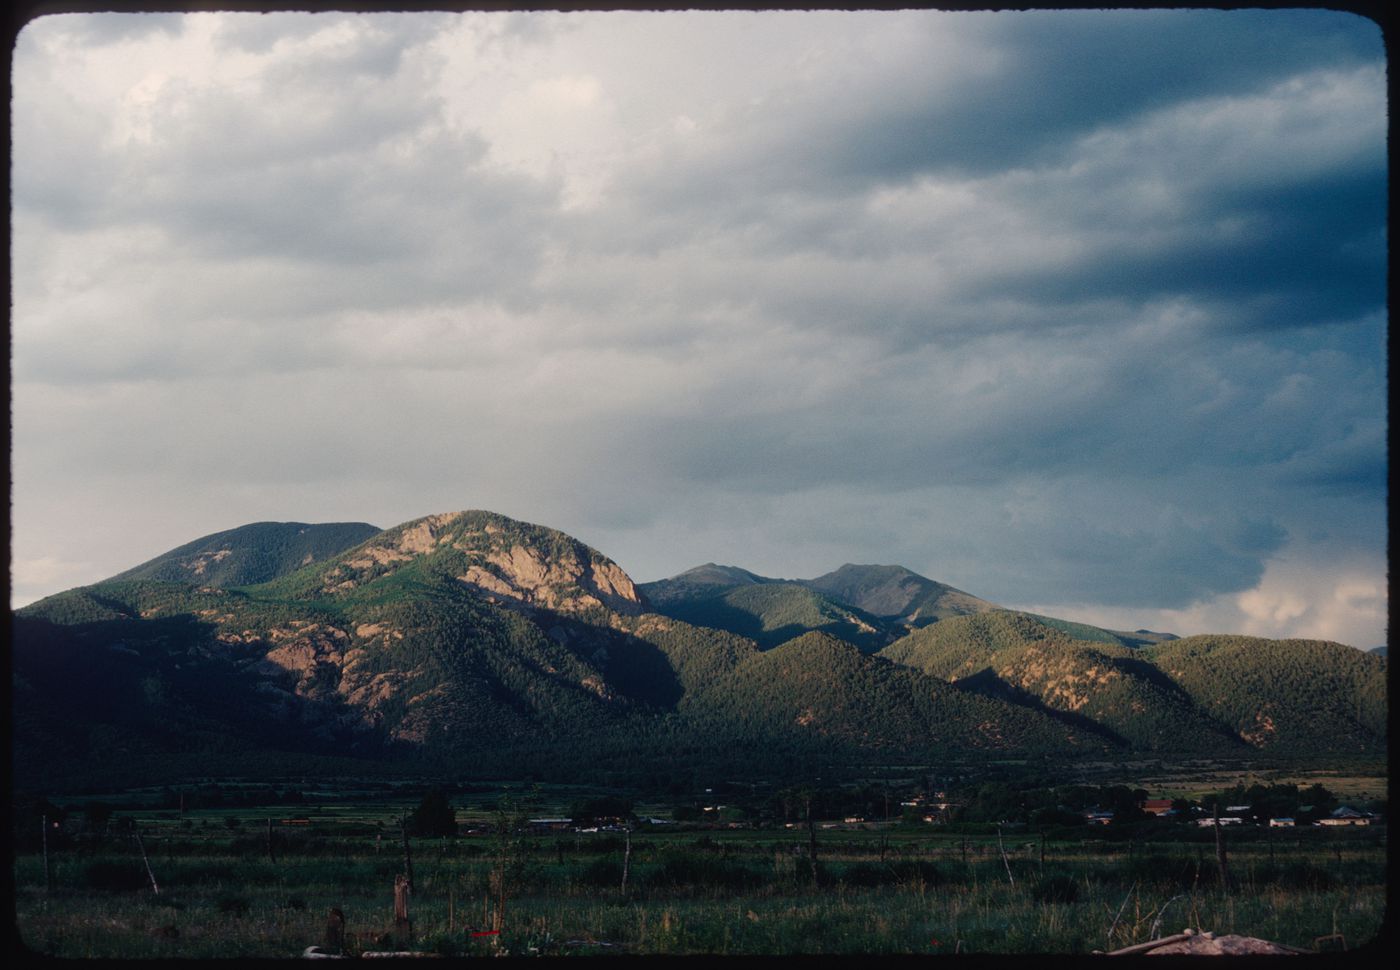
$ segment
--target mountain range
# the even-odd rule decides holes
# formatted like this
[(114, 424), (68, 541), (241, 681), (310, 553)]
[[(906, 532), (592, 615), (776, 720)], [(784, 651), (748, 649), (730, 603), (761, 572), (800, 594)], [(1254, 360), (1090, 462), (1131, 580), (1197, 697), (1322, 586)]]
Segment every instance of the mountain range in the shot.
[(185, 774), (334, 772), (361, 775), (410, 771), (486, 777), (674, 779), (701, 768), (762, 775), (801, 773), (832, 762), (921, 764), (1016, 758), (1068, 759), (1181, 755), (1330, 759), (1379, 756), (1386, 750), (1386, 658), (1328, 642), (1114, 631), (1006, 609), (898, 566), (846, 565), (812, 580), (780, 580), (712, 562), (658, 582), (637, 585), (613, 560), (562, 532), (483, 511), (431, 515), (382, 531), (364, 523), (259, 523), (207, 536), (96, 584), (51, 596), (16, 612), (11, 623), (15, 785), (129, 784)]

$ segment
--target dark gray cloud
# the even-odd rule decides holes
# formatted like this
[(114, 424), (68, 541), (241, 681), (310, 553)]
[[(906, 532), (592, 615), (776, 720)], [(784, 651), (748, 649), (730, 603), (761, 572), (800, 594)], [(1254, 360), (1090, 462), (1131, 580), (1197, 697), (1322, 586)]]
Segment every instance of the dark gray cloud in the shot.
[(966, 40), (989, 65), (985, 70), (969, 69), (957, 85), (924, 85), (919, 77), (886, 79), (893, 92), (873, 110), (838, 119), (811, 153), (834, 174), (894, 179), (930, 172), (980, 175), (1049, 163), (1073, 151), (1073, 142), (1086, 133), (1122, 124), (1147, 111), (1222, 92), (1248, 91), (1317, 65), (1344, 67), (1379, 58), (1378, 35), (1348, 28), (1337, 16), (1317, 11), (1210, 13), (1160, 11), (1094, 11), (984, 14), (970, 17)]
[(182, 15), (177, 13), (134, 13), (97, 12), (78, 15), (65, 14), (49, 15), (60, 19), (70, 42), (77, 46), (101, 47), (155, 36), (178, 37), (184, 29), (185, 21)]

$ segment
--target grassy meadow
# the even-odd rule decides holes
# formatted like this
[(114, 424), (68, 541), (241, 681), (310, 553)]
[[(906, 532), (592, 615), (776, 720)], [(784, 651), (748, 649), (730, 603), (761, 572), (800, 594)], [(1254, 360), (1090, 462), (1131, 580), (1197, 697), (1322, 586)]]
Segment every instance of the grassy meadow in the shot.
[[(1126, 839), (1084, 829), (1043, 834), (1028, 828), (818, 826), (814, 866), (807, 828), (682, 830), (667, 825), (632, 832), (505, 834), (492, 831), (492, 812), (480, 806), (457, 810), (459, 826), (476, 834), (410, 840), (413, 887), (409, 900), (412, 949), (448, 955), (1081, 953), (1118, 948), (1187, 928), (1258, 936), (1299, 947), (1361, 944), (1379, 933), (1386, 903), (1385, 828), (1226, 831), (1231, 885), (1227, 891), (1217, 877), (1212, 832), (1174, 826), (1151, 839)], [(393, 948), (394, 880), (406, 867), (398, 822), (411, 803), (383, 801), (192, 811), (117, 810), (105, 834), (49, 847), (46, 868), (43, 848), (18, 850), (13, 863), (16, 924), (22, 943), (36, 953), (62, 957), (293, 957), (324, 942), (329, 909), (344, 912), (347, 953)]]

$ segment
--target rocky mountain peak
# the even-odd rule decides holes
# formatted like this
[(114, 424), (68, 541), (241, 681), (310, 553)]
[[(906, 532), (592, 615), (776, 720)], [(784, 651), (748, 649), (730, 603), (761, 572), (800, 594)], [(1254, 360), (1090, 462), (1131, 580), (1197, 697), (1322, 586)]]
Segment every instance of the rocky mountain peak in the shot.
[(460, 582), (494, 602), (506, 605), (539, 608), (567, 614), (580, 614), (602, 609), (631, 616), (643, 613), (643, 600), (629, 576), (611, 559), (562, 532), (482, 510), (471, 510), (427, 516), (388, 530), (354, 550), (326, 575), (325, 592), (349, 590), (424, 556), (437, 561)]

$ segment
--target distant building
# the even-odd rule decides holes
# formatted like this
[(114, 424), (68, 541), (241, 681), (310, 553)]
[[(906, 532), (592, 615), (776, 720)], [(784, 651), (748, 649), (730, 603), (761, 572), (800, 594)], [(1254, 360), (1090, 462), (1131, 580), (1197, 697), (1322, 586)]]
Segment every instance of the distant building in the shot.
[[(1236, 816), (1221, 817), (1218, 824), (1222, 827), (1232, 825), (1240, 825), (1244, 822), (1243, 818)], [(1210, 827), (1216, 825), (1216, 820), (1213, 818), (1196, 819), (1196, 824), (1201, 827)]]
[(572, 818), (560, 818), (536, 818), (528, 820), (528, 827), (531, 832), (569, 831), (572, 827)]
[(1331, 826), (1338, 826), (1351, 825), (1362, 826), (1369, 825), (1370, 817), (1368, 813), (1361, 812), (1347, 806), (1340, 806), (1327, 818), (1319, 820), (1314, 825)]
[(1142, 811), (1161, 817), (1178, 814), (1172, 806), (1172, 800), (1163, 798), (1161, 799), (1148, 799), (1142, 803)]
[(1268, 823), (1270, 827), (1295, 827), (1295, 820), (1290, 817), (1280, 817), (1278, 818), (1270, 818)]

